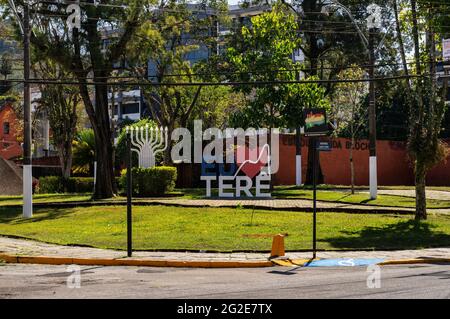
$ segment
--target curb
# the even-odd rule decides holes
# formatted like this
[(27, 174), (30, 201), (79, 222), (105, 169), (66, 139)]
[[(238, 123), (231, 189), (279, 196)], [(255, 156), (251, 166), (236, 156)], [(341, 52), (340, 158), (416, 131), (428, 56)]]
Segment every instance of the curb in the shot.
[(270, 261), (186, 261), (164, 260), (150, 260), (128, 259), (106, 259), (84, 258), (47, 257), (41, 256), (13, 256), (4, 254), (0, 254), (0, 259), (7, 263), (30, 264), (61, 265), (70, 265), (74, 264), (78, 265), (101, 266), (130, 266), (153, 267), (195, 268), (256, 268), (271, 267), (275, 265)]
[(397, 265), (418, 264), (435, 264), (446, 263), (450, 263), (450, 258), (417, 258), (419, 259), (414, 259), (396, 260), (386, 261), (379, 264), (378, 265)]
[[(152, 267), (194, 268), (264, 268), (276, 266), (287, 267), (303, 267), (312, 260), (304, 260), (276, 259), (264, 261), (186, 261), (164, 260), (115, 259), (76, 258), (35, 256), (15, 256), (4, 254), (0, 254), (0, 260), (7, 263), (24, 264), (64, 265), (68, 265), (105, 266), (129, 266)], [(377, 264), (380, 266), (393, 265), (426, 264), (431, 264), (450, 263), (450, 258), (419, 258), (417, 259), (391, 260)]]

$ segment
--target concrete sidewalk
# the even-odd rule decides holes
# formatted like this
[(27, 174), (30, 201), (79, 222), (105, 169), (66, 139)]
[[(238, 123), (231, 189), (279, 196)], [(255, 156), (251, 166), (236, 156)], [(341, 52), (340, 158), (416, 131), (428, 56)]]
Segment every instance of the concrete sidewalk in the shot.
[[(54, 245), (28, 240), (0, 237), (0, 256), (17, 256), (55, 258), (60, 258), (65, 261), (60, 264), (68, 264), (67, 259), (73, 259), (75, 264), (77, 260), (118, 260), (125, 264), (129, 261), (142, 262), (135, 265), (166, 266), (211, 267), (215, 262), (217, 267), (261, 267), (274, 265), (269, 260), (269, 253), (213, 253), (191, 252), (134, 252), (132, 258), (126, 258), (126, 252), (104, 249)], [(436, 248), (434, 249), (391, 251), (365, 251), (343, 252), (318, 252), (318, 258), (325, 259), (361, 259), (365, 258), (391, 260), (409, 260), (422, 259), (437, 260), (450, 259), (450, 248)], [(295, 252), (286, 254), (289, 260), (302, 260), (307, 261), (312, 257), (310, 252)]]

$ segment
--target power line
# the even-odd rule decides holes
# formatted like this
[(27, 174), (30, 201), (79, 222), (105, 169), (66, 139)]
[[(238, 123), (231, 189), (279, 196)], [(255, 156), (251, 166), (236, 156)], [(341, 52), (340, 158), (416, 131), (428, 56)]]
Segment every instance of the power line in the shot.
[[(58, 79), (54, 80), (50, 79), (31, 79), (27, 82), (31, 84), (65, 85), (94, 85), (117, 86), (157, 86), (155, 87), (169, 86), (173, 87), (178, 86), (186, 87), (195, 86), (265, 86), (276, 85), (299, 84), (313, 84), (342, 83), (372, 82), (379, 81), (389, 81), (393, 80), (404, 79), (428, 77), (430, 75), (402, 75), (400, 76), (381, 77), (356, 79), (326, 80), (303, 80), (281, 81), (253, 81), (231, 82), (182, 82), (178, 83), (174, 82), (159, 83), (153, 82), (109, 82), (105, 83), (101, 82), (90, 82), (92, 81), (81, 82), (72, 80), (68, 81)], [(11, 79), (7, 81), (14, 82), (24, 82), (24, 80), (18, 79)]]

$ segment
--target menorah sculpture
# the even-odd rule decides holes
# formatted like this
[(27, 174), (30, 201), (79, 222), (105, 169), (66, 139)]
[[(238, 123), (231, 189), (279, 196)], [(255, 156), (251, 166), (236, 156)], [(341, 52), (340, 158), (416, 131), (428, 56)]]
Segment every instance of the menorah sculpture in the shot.
[(144, 168), (150, 168), (156, 166), (156, 155), (166, 150), (168, 146), (168, 128), (160, 128), (156, 127), (156, 128), (151, 127), (150, 128), (148, 124), (144, 127), (126, 127), (126, 133), (129, 134), (130, 132), (130, 137), (132, 146), (132, 150), (138, 154), (138, 163), (139, 167)]

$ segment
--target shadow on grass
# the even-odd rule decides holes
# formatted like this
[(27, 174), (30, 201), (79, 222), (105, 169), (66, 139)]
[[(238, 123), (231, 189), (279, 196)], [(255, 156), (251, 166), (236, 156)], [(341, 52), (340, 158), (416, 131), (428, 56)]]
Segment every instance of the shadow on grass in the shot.
[(350, 231), (341, 231), (342, 236), (326, 238), (320, 241), (328, 242), (332, 247), (340, 249), (416, 249), (434, 247), (450, 247), (450, 234), (432, 230), (437, 227), (426, 222), (418, 222), (414, 220), (409, 221), (402, 221), (395, 224), (386, 225), (378, 227), (366, 227), (362, 230)]
[(22, 208), (10, 207), (0, 207), (0, 223), (7, 224), (25, 224), (38, 222), (46, 220), (52, 220), (62, 218), (70, 215), (74, 213), (74, 209), (62, 209), (40, 210), (34, 210), (33, 218), (29, 219), (25, 219), (21, 218), (22, 214)]

